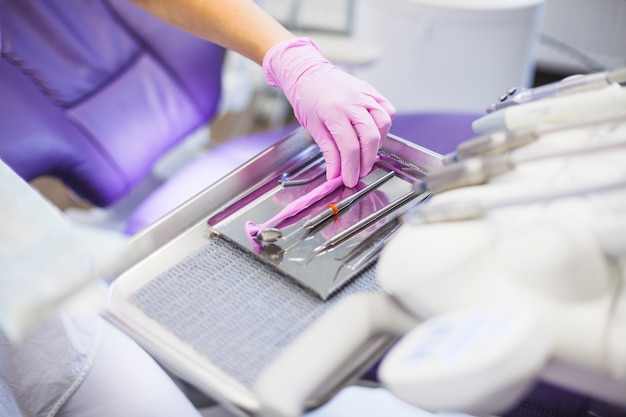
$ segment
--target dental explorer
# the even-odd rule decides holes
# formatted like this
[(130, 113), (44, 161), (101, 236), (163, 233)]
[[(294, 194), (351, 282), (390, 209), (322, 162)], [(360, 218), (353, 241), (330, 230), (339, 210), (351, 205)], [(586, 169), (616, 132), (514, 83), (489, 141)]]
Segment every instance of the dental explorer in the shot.
[[(333, 204), (329, 204), (327, 208), (317, 215), (307, 221), (297, 230), (292, 233), (303, 230), (310, 231), (321, 224), (328, 219), (336, 215), (357, 201), (376, 189), (395, 175), (394, 171), (390, 171), (362, 189), (351, 195)], [(269, 228), (259, 231), (258, 236), (263, 242), (268, 243), (275, 242), (283, 237), (282, 230), (275, 228)]]

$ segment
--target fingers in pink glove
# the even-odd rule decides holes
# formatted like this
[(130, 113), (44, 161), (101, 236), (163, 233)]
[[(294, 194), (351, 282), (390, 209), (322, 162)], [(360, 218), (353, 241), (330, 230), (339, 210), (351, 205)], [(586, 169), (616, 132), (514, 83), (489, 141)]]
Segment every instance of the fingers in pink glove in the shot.
[[(341, 175), (346, 186), (351, 188), (356, 185), (360, 177), (365, 175), (370, 171), (376, 157), (380, 142), (380, 134), (372, 122), (364, 119), (361, 121), (342, 123), (330, 122), (330, 131), (334, 141), (338, 149), (336, 155), (329, 155), (327, 158), (327, 174), (329, 178), (339, 175)], [(328, 163), (329, 158), (339, 158), (339, 163), (335, 164)]]
[(326, 159), (327, 173), (327, 178), (329, 179), (341, 176), (344, 184), (348, 187), (354, 187), (358, 181), (360, 174), (360, 170), (362, 158), (361, 152), (362, 150), (359, 135), (351, 120), (337, 117), (326, 122), (330, 138), (324, 138), (318, 142)]
[[(384, 125), (381, 129), (372, 117), (370, 112), (365, 109), (361, 109), (362, 114), (356, 115), (353, 119), (353, 126), (358, 138), (360, 160), (358, 173), (359, 177), (363, 177), (369, 173), (376, 159), (378, 150), (379, 150), (387, 133)], [(344, 168), (342, 164), (342, 173)], [(348, 169), (351, 167), (345, 167)]]
[[(383, 107), (378, 100), (368, 94), (362, 94), (353, 100), (351, 105), (344, 108), (340, 104), (343, 97), (339, 97), (336, 102), (332, 101), (334, 97), (326, 97), (320, 100), (320, 108), (337, 109), (318, 115), (322, 126), (317, 126), (313, 123), (309, 123), (309, 131), (324, 154), (327, 167), (327, 178), (331, 179), (341, 175), (346, 187), (354, 187), (360, 178), (366, 175), (371, 171), (378, 152), (388, 133), (395, 110), (385, 99), (380, 100), (387, 104), (387, 108)], [(331, 115), (330, 119), (325, 118), (327, 114)], [(369, 86), (365, 86), (362, 91), (366, 90)]]
[(377, 127), (380, 133), (380, 138), (381, 138), (378, 149), (382, 148), (382, 147), (391, 127), (392, 121), (396, 114), (396, 109), (389, 101), (382, 97), (379, 93), (377, 97), (373, 97), (380, 107), (374, 107), (369, 109), (369, 112)]
[[(349, 160), (347, 165), (342, 159), (342, 172), (358, 172), (359, 177), (363, 177), (370, 172), (377, 158), (377, 152), (382, 146), (386, 138), (390, 128), (392, 119), (395, 114), (395, 109), (389, 102), (384, 99), (379, 100), (372, 96), (367, 96), (365, 100), (361, 103), (361, 107), (357, 107), (351, 115), (351, 122), (356, 133), (359, 146), (359, 154), (360, 158), (358, 170), (348, 164), (352, 163)], [(344, 179), (346, 183), (348, 182), (344, 174)], [(337, 138), (338, 144), (340, 139)], [(384, 107), (382, 103), (386, 104)]]

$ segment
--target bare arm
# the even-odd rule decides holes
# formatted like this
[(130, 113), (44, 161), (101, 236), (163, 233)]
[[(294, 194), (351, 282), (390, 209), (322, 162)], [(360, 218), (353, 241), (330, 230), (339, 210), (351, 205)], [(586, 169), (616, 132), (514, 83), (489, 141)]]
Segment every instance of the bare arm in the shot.
[(269, 48), (280, 42), (295, 37), (291, 33), (251, 0), (129, 0), (161, 19), (183, 30), (237, 52), (261, 65), (264, 56)]

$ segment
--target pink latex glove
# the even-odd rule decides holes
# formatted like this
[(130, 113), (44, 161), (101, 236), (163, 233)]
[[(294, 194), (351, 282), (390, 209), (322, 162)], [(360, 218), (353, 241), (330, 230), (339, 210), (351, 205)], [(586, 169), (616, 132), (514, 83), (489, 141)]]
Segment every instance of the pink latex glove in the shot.
[(269, 85), (282, 89), (293, 108), (296, 117), (300, 123), (311, 135), (322, 151), (327, 164), (327, 180), (341, 176), (346, 187), (354, 187), (360, 178), (370, 172), (378, 151), (387, 135), (396, 109), (370, 85), (338, 69), (322, 56), (318, 46), (309, 38), (297, 38), (274, 45), (265, 55), (262, 66), (265, 78)]

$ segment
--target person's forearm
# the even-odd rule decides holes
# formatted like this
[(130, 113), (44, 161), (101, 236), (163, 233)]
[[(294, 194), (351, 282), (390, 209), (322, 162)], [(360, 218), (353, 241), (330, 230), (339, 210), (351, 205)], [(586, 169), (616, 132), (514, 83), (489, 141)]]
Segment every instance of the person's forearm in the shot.
[(291, 33), (251, 0), (130, 0), (166, 22), (200, 37), (235, 51), (261, 65), (264, 56), (268, 49), (277, 43), (295, 37)]

